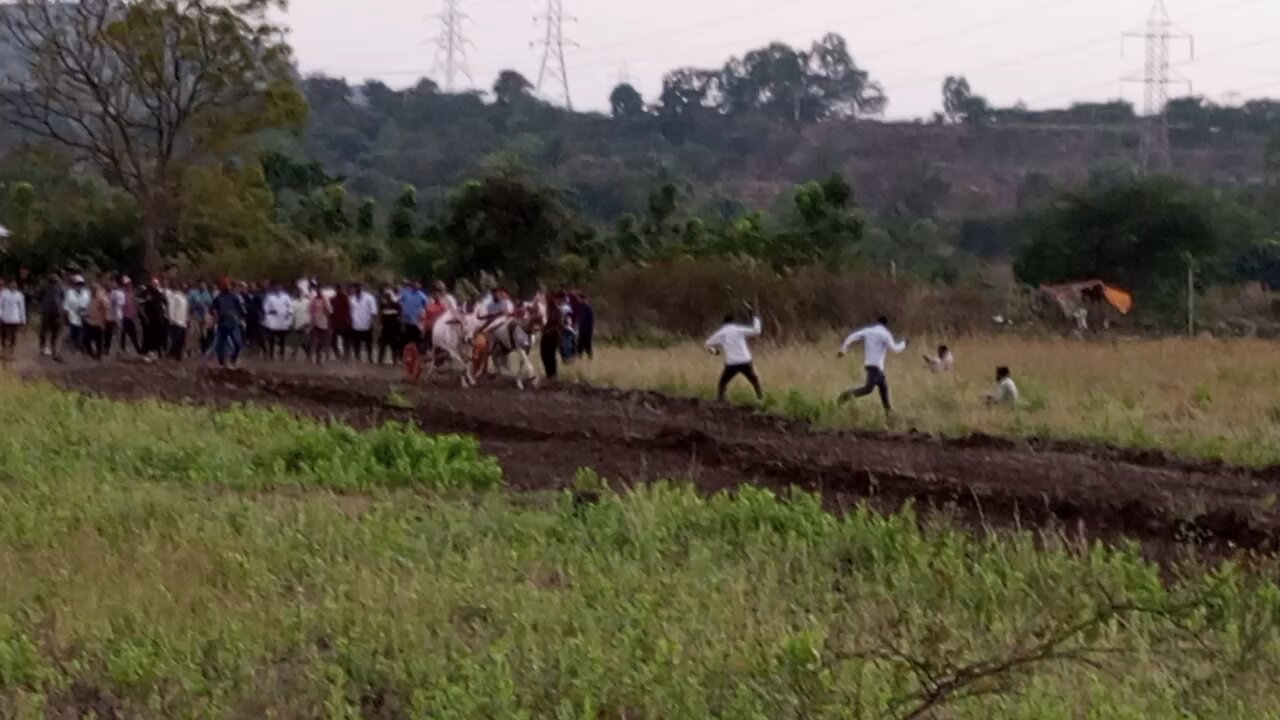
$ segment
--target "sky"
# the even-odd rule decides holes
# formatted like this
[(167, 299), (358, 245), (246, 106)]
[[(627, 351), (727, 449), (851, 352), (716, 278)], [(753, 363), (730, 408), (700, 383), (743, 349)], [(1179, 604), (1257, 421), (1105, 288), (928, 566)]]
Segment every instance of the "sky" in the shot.
[[(941, 85), (947, 74), (965, 74), (974, 91), (1000, 106), (1024, 102), (1032, 108), (1059, 107), (1076, 100), (1127, 99), (1143, 110), (1145, 46), (1143, 38), (1122, 39), (1126, 32), (1144, 34), (1152, 0), (640, 0), (563, 0), (565, 16), (566, 62), (575, 110), (605, 110), (610, 90), (621, 80), (630, 81), (647, 99), (656, 100), (664, 72), (680, 66), (719, 67), (730, 57), (776, 40), (804, 47), (827, 32), (838, 32), (847, 39), (856, 63), (884, 85), (889, 98), (888, 119), (928, 118), (941, 107)], [(436, 60), (442, 0), (293, 0), (285, 20), (302, 72), (342, 76), (355, 83), (375, 77), (396, 88), (411, 85), (425, 75), (443, 83)], [(1173, 73), (1190, 81), (1193, 93), (1221, 103), (1280, 94), (1280, 0), (1166, 0), (1171, 21), (1195, 40), (1174, 39), (1169, 42)], [(535, 17), (545, 12), (547, 0), (457, 0), (465, 13), (471, 81), (461, 77), (460, 85), (488, 90), (501, 69), (514, 69), (537, 82), (542, 50), (536, 44), (546, 30)], [(551, 102), (565, 103), (559, 88), (545, 87), (543, 94)], [(1170, 96), (1187, 95), (1187, 85), (1175, 85)]]

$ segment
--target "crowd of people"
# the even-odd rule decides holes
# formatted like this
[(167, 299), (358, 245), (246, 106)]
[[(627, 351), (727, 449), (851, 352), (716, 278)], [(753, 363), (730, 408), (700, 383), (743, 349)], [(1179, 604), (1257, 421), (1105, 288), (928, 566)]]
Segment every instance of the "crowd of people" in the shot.
[(473, 312), (489, 325), (520, 310), (536, 311), (544, 320), (541, 353), (548, 377), (556, 376), (558, 363), (593, 354), (594, 312), (583, 292), (562, 290), (535, 296), (531, 301), (517, 304), (503, 287), (495, 287), (468, 304), (461, 303), (442, 280), (432, 284), (429, 291), (417, 280), (374, 289), (361, 282), (331, 285), (303, 279), (293, 284), (236, 282), (231, 280), (182, 282), (155, 277), (139, 282), (123, 274), (90, 282), (83, 274), (53, 275), (40, 287), (0, 281), (0, 351), (13, 354), (19, 332), (28, 322), (28, 306), (35, 312), (40, 355), (60, 362), (69, 351), (99, 361), (116, 354), (135, 354), (150, 364), (162, 360), (216, 359), (221, 366), (234, 366), (248, 353), (269, 361), (300, 360), (321, 365), (331, 361), (398, 364), (407, 345), (429, 350), (431, 324), (448, 313)]

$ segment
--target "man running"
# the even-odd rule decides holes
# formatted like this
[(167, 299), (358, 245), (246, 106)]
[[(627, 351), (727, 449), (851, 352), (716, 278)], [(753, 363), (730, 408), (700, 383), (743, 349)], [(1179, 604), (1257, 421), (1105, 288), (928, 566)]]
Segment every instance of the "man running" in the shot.
[(879, 391), (882, 404), (887, 415), (892, 413), (889, 385), (884, 371), (887, 352), (891, 349), (896, 355), (905, 352), (907, 345), (906, 340), (897, 342), (890, 331), (888, 318), (881, 316), (876, 324), (855, 332), (844, 341), (838, 356), (843, 359), (851, 346), (862, 341), (865, 347), (865, 357), (866, 383), (862, 387), (847, 391), (839, 396), (838, 403), (843, 404), (855, 398), (865, 397), (875, 390)]
[(762, 331), (762, 322), (755, 310), (748, 304), (748, 310), (754, 319), (751, 326), (735, 324), (733, 315), (727, 315), (724, 319), (724, 325), (706, 340), (705, 347), (713, 354), (723, 354), (725, 366), (718, 384), (717, 397), (722, 403), (725, 399), (728, 385), (740, 373), (749, 381), (755, 392), (758, 400), (764, 400), (764, 394), (753, 364), (753, 357), (748, 343), (749, 339), (759, 337)]

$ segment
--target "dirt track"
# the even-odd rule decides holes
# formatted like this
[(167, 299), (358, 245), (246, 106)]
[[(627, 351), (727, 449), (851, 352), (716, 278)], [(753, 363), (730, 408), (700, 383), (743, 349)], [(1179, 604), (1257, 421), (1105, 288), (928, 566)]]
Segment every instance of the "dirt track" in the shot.
[[(1055, 442), (1020, 442), (979, 436), (945, 441), (922, 435), (827, 433), (742, 410), (656, 395), (563, 386), (519, 393), (505, 384), (468, 391), (444, 385), (410, 391), (398, 388), (393, 370), (321, 376), (293, 366), (224, 372), (168, 365), (153, 367), (122, 363), (99, 367), (61, 367), (31, 372), (64, 387), (119, 398), (157, 397), (174, 401), (209, 403), (251, 402), (282, 405), (305, 414), (366, 426), (396, 419), (415, 421), (424, 431), (473, 433), (502, 462), (510, 485), (524, 491), (568, 486), (578, 468), (591, 467), (612, 481), (632, 483), (664, 478), (688, 478), (704, 489), (717, 490), (749, 483), (821, 491), (831, 507), (844, 509), (864, 500), (880, 508), (896, 508), (906, 501), (959, 514), (966, 521), (997, 526), (1054, 526), (1095, 537), (1129, 536), (1152, 547), (1193, 544), (1219, 549), (1280, 550), (1280, 469), (1250, 470), (1209, 463), (1188, 463), (1155, 453)], [(413, 403), (413, 409), (394, 407), (387, 402), (393, 387)]]

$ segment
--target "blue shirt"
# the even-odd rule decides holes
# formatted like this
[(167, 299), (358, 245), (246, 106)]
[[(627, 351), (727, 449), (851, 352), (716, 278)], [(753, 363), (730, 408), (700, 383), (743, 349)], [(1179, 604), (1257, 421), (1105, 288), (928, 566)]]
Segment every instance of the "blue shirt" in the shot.
[(420, 324), (425, 312), (428, 301), (427, 295), (423, 291), (407, 288), (401, 291), (400, 297), (401, 319), (403, 323), (416, 325)]
[(213, 296), (208, 290), (192, 289), (188, 294), (189, 311), (192, 317), (203, 321), (207, 318), (213, 302)]

